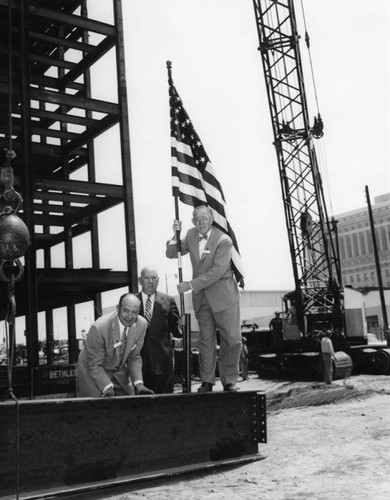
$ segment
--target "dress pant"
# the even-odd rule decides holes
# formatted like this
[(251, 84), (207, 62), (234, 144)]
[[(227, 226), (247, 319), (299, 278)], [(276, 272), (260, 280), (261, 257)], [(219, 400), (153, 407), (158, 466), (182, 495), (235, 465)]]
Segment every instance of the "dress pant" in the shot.
[(240, 370), (243, 380), (247, 380), (248, 378), (249, 369), (248, 364), (248, 356), (246, 352), (242, 349), (241, 348), (240, 361)]
[(326, 352), (322, 353), (322, 357), (324, 370), (324, 382), (331, 385), (333, 373), (332, 358), (330, 354)]
[(241, 348), (241, 331), (239, 302), (237, 302), (227, 309), (219, 312), (213, 312), (205, 294), (204, 295), (199, 309), (196, 313), (196, 317), (199, 324), (200, 333), (199, 348), (199, 365), (201, 381), (215, 384), (215, 373), (217, 358), (217, 352), (216, 331), (218, 328), (220, 340), (220, 346), (218, 356), (218, 364), (220, 379), (223, 386), (227, 384), (236, 384), (239, 373), (239, 364)]
[(145, 386), (153, 390), (155, 394), (164, 394), (173, 393), (173, 376), (169, 374), (163, 374), (143, 373), (143, 381)]

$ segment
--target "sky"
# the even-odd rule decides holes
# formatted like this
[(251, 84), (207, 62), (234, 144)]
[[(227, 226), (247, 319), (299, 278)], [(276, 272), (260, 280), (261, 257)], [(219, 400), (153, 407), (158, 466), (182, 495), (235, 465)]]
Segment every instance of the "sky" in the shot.
[[(287, 290), (293, 288), (293, 276), (273, 137), (252, 0), (122, 0), (124, 37), (138, 264), (138, 270), (147, 265), (154, 265), (160, 273), (160, 290), (175, 294), (177, 262), (165, 259), (165, 242), (171, 237), (174, 208), (171, 186), (169, 108), (166, 60), (172, 61), (174, 82), (197, 132), (203, 143), (224, 191), (228, 209), (228, 217), (237, 237), (245, 272), (246, 290)], [(311, 39), (311, 55), (320, 112), (324, 121), (324, 138), (315, 143), (330, 216), (366, 206), (364, 187), (369, 186), (371, 199), (390, 191), (389, 157), (390, 115), (390, 44), (388, 33), (390, 26), (390, 5), (388, 0), (365, 1), (361, 0), (307, 0), (303, 2), (307, 28)], [(101, 247), (101, 266), (122, 271), (126, 266), (122, 208), (118, 207), (99, 216)], [(96, 142), (97, 181), (121, 183), (118, 131), (114, 129)], [(115, 60), (109, 53), (93, 70), (93, 97), (115, 99)], [(314, 117), (317, 113), (306, 46), (301, 42), (305, 83), (308, 95), (309, 114)], [(89, 2), (89, 15), (100, 20), (111, 22), (111, 1)], [(75, 267), (91, 266), (85, 235), (75, 242)], [(191, 209), (181, 204), (180, 211), (184, 231), (191, 227)], [(81, 314), (80, 328), (88, 328), (94, 313), (90, 309)], [(115, 304), (119, 293), (103, 295), (103, 306)], [(301, 19), (301, 2), (295, 1), (300, 34), (304, 34)], [(183, 258), (184, 280), (191, 277), (190, 261)]]
[[(252, 0), (124, 0), (123, 5), (126, 60), (137, 243), (139, 268), (150, 263), (158, 267), (163, 287), (163, 276), (176, 273), (176, 263), (164, 259), (165, 241), (170, 237), (174, 208), (171, 192), (170, 163), (169, 112), (166, 60), (172, 61), (174, 82), (192, 121), (204, 145), (225, 193), (229, 219), (238, 239), (245, 272), (246, 290), (288, 289), (294, 286), (277, 164), (254, 14)], [(390, 48), (388, 35), (390, 16), (388, 1), (364, 2), (360, 0), (312, 0), (304, 2), (306, 24), (311, 40), (311, 54), (320, 112), (325, 124), (325, 139), (315, 142), (331, 215), (366, 206), (364, 190), (368, 184), (371, 198), (390, 191), (389, 140), (389, 80)], [(312, 82), (308, 58), (303, 61), (309, 101), (309, 114), (313, 116), (318, 112), (312, 94)], [(181, 205), (181, 215), (184, 230), (191, 226), (190, 208)], [(184, 277), (190, 277), (190, 263), (183, 260)], [(169, 291), (174, 293), (175, 280), (173, 276), (167, 280)], [(302, 3), (297, 1), (295, 7), (299, 22)], [(301, 43), (302, 56), (306, 57), (306, 46)]]

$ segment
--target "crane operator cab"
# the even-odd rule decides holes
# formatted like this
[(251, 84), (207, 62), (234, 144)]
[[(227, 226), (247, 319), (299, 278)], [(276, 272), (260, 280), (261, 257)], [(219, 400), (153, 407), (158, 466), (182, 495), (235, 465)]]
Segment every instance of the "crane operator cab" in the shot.
[(283, 332), (283, 336), (284, 340), (289, 341), (294, 341), (302, 339), (302, 334), (300, 326), (298, 323), (297, 306), (296, 295), (295, 291), (290, 293), (286, 294), (283, 298), (284, 317), (282, 318)]

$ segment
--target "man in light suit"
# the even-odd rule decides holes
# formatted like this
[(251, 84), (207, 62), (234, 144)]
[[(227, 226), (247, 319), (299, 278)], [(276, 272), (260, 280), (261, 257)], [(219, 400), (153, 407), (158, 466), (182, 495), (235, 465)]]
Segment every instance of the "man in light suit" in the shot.
[(78, 393), (80, 397), (110, 397), (115, 395), (154, 394), (151, 390), (144, 386), (142, 376), (142, 361), (140, 353), (143, 345), (147, 324), (146, 320), (139, 315), (140, 305), (139, 299), (133, 294), (124, 294), (120, 299), (116, 312), (102, 316), (93, 323), (89, 331), (83, 348), (80, 353), (77, 365), (78, 379)]
[(179, 312), (174, 298), (157, 290), (159, 282), (159, 277), (157, 271), (152, 267), (144, 267), (141, 272), (139, 279), (139, 283), (141, 286), (141, 291), (137, 296), (141, 302), (140, 314), (147, 319), (148, 324), (143, 347), (141, 351), (143, 379), (146, 385), (156, 393), (160, 394), (173, 392), (173, 372), (174, 368), (172, 335), (174, 337), (182, 337), (179, 327)]
[[(184, 293), (192, 289), (193, 306), (200, 330), (199, 357), (199, 364), (202, 383), (197, 392), (211, 392), (215, 383), (215, 373), (217, 354), (216, 329), (220, 335), (220, 347), (218, 355), (218, 365), (220, 378), (225, 391), (233, 392), (237, 391), (236, 383), (238, 378), (241, 341), (239, 294), (237, 284), (234, 278), (231, 264), (232, 254), (232, 239), (213, 225), (213, 216), (208, 206), (199, 206), (194, 209), (192, 221), (195, 227), (190, 229), (181, 241), (181, 255), (190, 254), (193, 272), (192, 281), (179, 283), (177, 288), (179, 293)], [(169, 259), (177, 257), (176, 232), (182, 230), (180, 221), (174, 221), (173, 228), (175, 235), (167, 244), (166, 255)]]

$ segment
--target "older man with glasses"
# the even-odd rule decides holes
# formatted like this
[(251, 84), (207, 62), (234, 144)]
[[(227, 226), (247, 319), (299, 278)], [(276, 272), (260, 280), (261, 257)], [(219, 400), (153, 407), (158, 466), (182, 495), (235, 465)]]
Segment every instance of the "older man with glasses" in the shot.
[[(193, 280), (180, 283), (177, 288), (180, 294), (192, 290), (193, 306), (200, 330), (199, 353), (199, 364), (202, 383), (197, 392), (209, 392), (213, 390), (217, 357), (217, 329), (220, 337), (220, 348), (218, 354), (218, 365), (220, 378), (225, 392), (234, 392), (238, 390), (236, 384), (239, 373), (239, 365), (241, 346), (241, 336), (238, 286), (234, 278), (231, 261), (233, 244), (231, 238), (213, 225), (213, 214), (208, 206), (199, 206), (194, 209), (192, 221), (195, 227), (191, 228), (181, 242), (181, 255), (190, 254), (193, 272)], [(173, 225), (174, 237), (167, 242), (166, 254), (167, 258), (177, 258), (176, 231), (181, 231), (181, 222), (175, 220)]]

